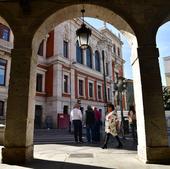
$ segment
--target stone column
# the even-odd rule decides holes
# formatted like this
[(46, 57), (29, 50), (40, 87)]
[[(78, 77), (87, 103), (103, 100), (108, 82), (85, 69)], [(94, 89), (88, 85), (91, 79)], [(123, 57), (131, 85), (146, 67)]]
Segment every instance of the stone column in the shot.
[[(5, 142), (4, 147), (2, 150), (2, 162), (12, 164), (24, 163), (29, 160), (33, 159), (33, 140), (34, 118), (34, 111), (35, 107), (34, 102), (35, 98), (35, 79), (36, 61), (32, 57), (32, 49), (21, 46), (24, 45), (19, 46), (19, 42), (14, 46), (17, 48), (12, 51), (11, 57), (12, 59), (11, 66), (10, 81), (9, 88), (9, 92), (7, 106), (6, 124), (5, 131)], [(16, 40), (17, 42), (17, 37)]]
[(136, 105), (137, 119), (138, 141), (138, 152), (139, 158), (146, 162), (157, 162), (162, 162), (170, 160), (170, 149), (168, 146), (167, 128), (166, 127), (165, 112), (163, 107), (162, 88), (160, 73), (159, 64), (158, 60), (159, 54), (158, 50), (155, 45), (151, 46), (147, 45), (143, 45), (138, 47), (137, 52), (138, 50), (138, 57), (133, 58), (132, 69), (133, 67), (134, 83), (135, 101)]

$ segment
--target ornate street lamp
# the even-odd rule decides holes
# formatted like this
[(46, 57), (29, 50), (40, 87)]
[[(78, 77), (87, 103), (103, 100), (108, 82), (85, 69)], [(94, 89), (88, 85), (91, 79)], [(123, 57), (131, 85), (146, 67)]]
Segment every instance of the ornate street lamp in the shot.
[(91, 29), (87, 28), (84, 22), (84, 17), (85, 9), (83, 9), (81, 10), (83, 21), (83, 25), (82, 23), (81, 28), (79, 28), (76, 32), (77, 38), (78, 36), (79, 47), (80, 45), (81, 49), (87, 49), (89, 46), (89, 39), (91, 35)]
[(125, 130), (124, 126), (125, 122), (123, 112), (122, 96), (122, 93), (125, 89), (126, 91), (127, 84), (126, 79), (123, 77), (119, 77), (117, 81), (117, 83), (115, 83), (115, 88), (114, 86), (115, 90), (119, 91), (118, 92), (120, 106), (121, 116), (121, 125), (122, 135), (125, 140), (125, 131), (123, 130)]
[(125, 90), (127, 85), (126, 84), (126, 79), (125, 78), (120, 76), (119, 78), (118, 76), (117, 88), (118, 86), (118, 91), (123, 92), (121, 91)]

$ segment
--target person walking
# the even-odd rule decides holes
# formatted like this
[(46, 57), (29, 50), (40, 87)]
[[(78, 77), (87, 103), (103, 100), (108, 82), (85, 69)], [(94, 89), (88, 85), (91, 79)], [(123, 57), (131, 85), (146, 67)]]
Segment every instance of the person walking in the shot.
[(94, 134), (94, 138), (96, 142), (100, 142), (100, 133), (101, 119), (101, 112), (99, 110), (98, 111), (96, 107), (92, 108), (94, 109), (95, 119)]
[(70, 120), (73, 124), (74, 130), (74, 138), (76, 143), (78, 143), (78, 141), (81, 143), (83, 143), (82, 136), (82, 114), (80, 110), (80, 105), (77, 103), (76, 103), (73, 109), (70, 114)]
[(85, 113), (85, 117), (86, 131), (86, 135), (88, 143), (94, 142), (94, 131), (95, 119), (95, 115), (93, 110), (89, 104), (87, 107), (87, 109)]
[(128, 118), (132, 133), (133, 140), (136, 141), (137, 140), (137, 136), (136, 129), (137, 128), (136, 125), (136, 113), (135, 109), (133, 105), (130, 105), (128, 114)]
[(119, 138), (117, 132), (117, 128), (116, 130), (117, 126), (116, 127), (117, 123), (117, 115), (115, 111), (114, 106), (113, 104), (109, 103), (107, 106), (108, 111), (106, 116), (105, 117), (105, 131), (106, 135), (105, 133), (104, 143), (102, 147), (103, 149), (107, 148), (107, 144), (109, 140), (110, 136), (114, 136), (116, 139), (118, 143), (117, 149), (118, 148), (122, 148), (123, 145), (122, 144)]

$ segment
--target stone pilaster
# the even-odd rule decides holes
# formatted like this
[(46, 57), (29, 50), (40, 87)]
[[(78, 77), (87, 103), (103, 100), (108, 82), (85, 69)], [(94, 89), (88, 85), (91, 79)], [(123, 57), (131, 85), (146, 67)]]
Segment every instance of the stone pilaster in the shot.
[(32, 54), (32, 48), (22, 48), (20, 49), (14, 49), (12, 52), (12, 57), (10, 78), (9, 91), (7, 106), (6, 124), (5, 131), (5, 142), (4, 147), (2, 151), (2, 162), (12, 164), (25, 163), (33, 158), (33, 140), (34, 118), (34, 112), (35, 82), (36, 63), (35, 59), (31, 58)]
[(138, 48), (138, 58), (134, 59), (133, 65), (134, 85), (135, 99), (137, 115), (138, 139), (138, 154), (140, 159), (146, 162), (161, 162), (170, 160), (170, 149), (168, 146), (168, 140), (167, 133), (165, 116), (165, 112), (163, 107), (162, 90), (160, 72), (158, 59), (159, 55), (158, 49), (154, 46), (143, 46)]

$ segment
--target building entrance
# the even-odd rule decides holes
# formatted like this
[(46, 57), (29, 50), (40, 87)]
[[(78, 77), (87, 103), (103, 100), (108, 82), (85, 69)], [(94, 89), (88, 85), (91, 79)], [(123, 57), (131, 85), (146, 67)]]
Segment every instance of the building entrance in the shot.
[(35, 113), (34, 126), (35, 129), (39, 129), (42, 128), (42, 110), (43, 110), (41, 105), (36, 105), (35, 108)]

